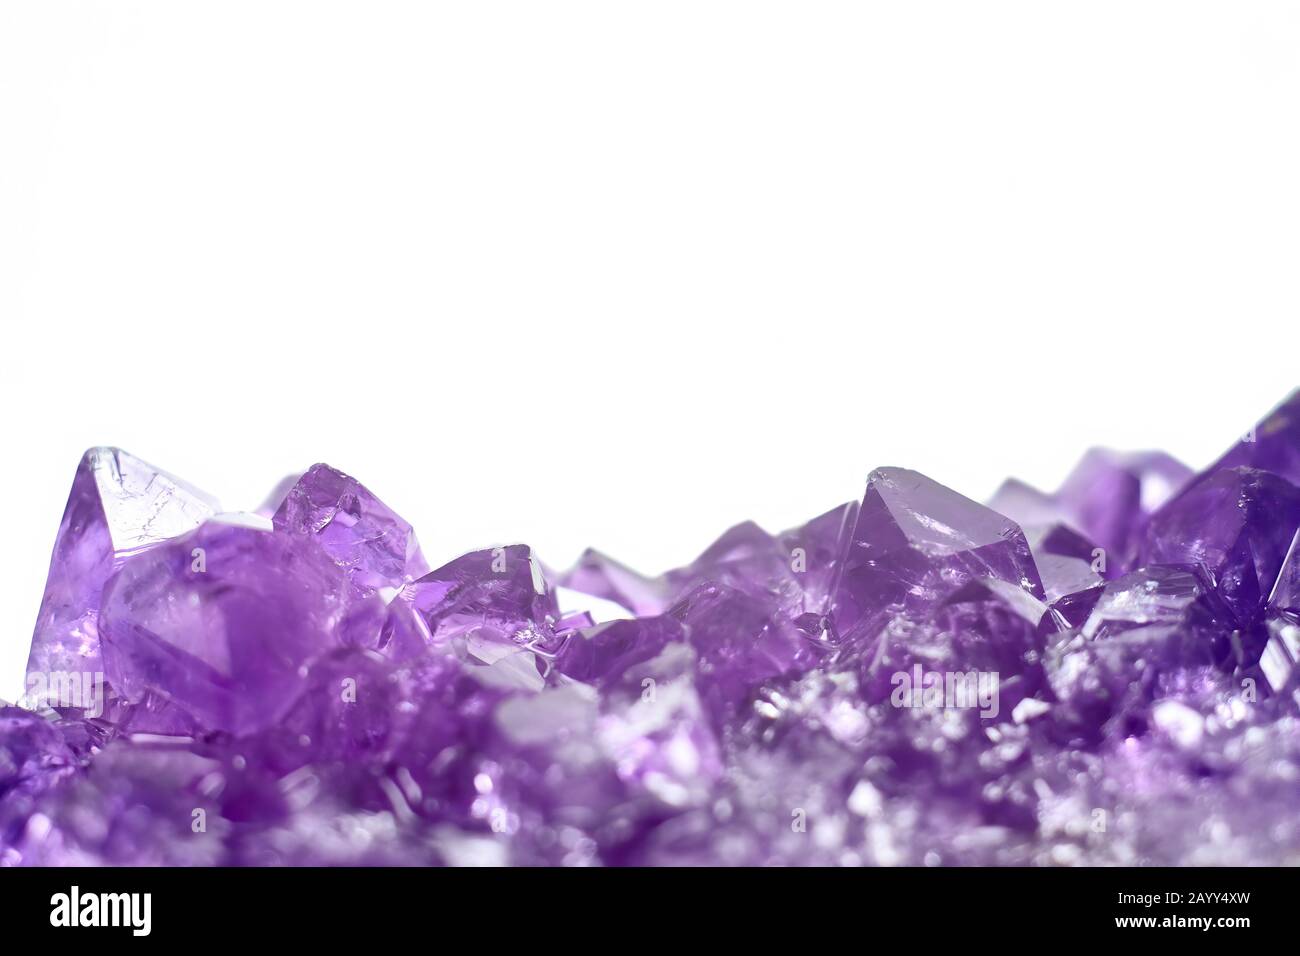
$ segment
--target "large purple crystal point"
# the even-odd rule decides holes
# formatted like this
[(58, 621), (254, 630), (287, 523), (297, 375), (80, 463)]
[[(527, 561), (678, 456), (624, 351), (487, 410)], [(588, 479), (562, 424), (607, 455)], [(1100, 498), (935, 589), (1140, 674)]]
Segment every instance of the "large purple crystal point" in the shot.
[(53, 698), (48, 690), (57, 684), (56, 675), (102, 672), (97, 621), (103, 585), (128, 556), (192, 530), (221, 509), (213, 498), (120, 449), (101, 447), (87, 450), (77, 470), (52, 555), (49, 572), (28, 661), (28, 705), (68, 703)]
[(1201, 479), (1157, 512), (1151, 519), (1141, 542), (1140, 552), (1143, 562), (1192, 565), (1202, 568), (1243, 626), (1256, 622), (1274, 586), (1300, 521), (1300, 490), (1278, 476), (1246, 467), (1223, 469)]
[(851, 545), (836, 595), (833, 617), (840, 636), (872, 635), (893, 615), (906, 612), (926, 614), (967, 582), (980, 577), (991, 577), (1017, 586), (1040, 600), (1046, 596), (1023, 531), (1011, 520), (915, 472), (895, 467), (872, 472), (851, 540)]
[(383, 588), (397, 588), (429, 571), (411, 526), (353, 478), (325, 464), (316, 464), (298, 479), (281, 502), (272, 519), (277, 530), (312, 536), (339, 566), (345, 569), (353, 583), (367, 593)]
[(311, 538), (211, 522), (189, 535), (129, 560), (105, 588), (100, 624), (108, 680), (123, 696), (136, 701), (149, 691), (182, 708), (208, 729), (244, 733), (270, 726), (287, 712), (303, 688), (307, 667), (314, 658), (344, 643), (344, 628), (355, 601), (343, 572)]

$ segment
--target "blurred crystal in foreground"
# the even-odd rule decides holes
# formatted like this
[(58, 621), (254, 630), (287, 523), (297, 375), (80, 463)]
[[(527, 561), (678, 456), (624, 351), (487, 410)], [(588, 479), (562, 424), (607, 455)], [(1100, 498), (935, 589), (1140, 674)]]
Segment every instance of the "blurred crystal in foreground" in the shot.
[(324, 464), (284, 481), (254, 514), (223, 514), (213, 499), (118, 449), (91, 449), (75, 473), (30, 651), (24, 708), (0, 707), (0, 865), (540, 864), (575, 865), (1300, 864), (1300, 489), (1300, 392), (1198, 475), (1164, 454), (1091, 450), (1054, 494), (1009, 480), (986, 506), (904, 468), (873, 471), (863, 496), (778, 535), (749, 522), (732, 527), (692, 563), (651, 578), (593, 550), (556, 577), (522, 544), (475, 551), (429, 568), (410, 525), (354, 478)]

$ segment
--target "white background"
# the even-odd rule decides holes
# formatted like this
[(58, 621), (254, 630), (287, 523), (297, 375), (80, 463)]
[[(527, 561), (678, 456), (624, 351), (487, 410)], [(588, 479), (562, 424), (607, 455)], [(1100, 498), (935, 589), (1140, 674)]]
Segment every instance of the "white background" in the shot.
[(1200, 466), (1295, 386), (1300, 247), (1300, 6), (1293, 3), (714, 3), (57, 3), (0, 1), (0, 372), (4, 466), (0, 471), (0, 696), (16, 697), (54, 534), (81, 450), (115, 443), (217, 494), (230, 509), (252, 508), (281, 474), (323, 459), (353, 473), (413, 522), (435, 564), (472, 548), (523, 539), (558, 567), (591, 543), (651, 572), (688, 560), (725, 526), (750, 516), (778, 529), (858, 494), (871, 466), (906, 464), (978, 498), (1011, 473), (1051, 487), (1088, 445), (1161, 446)]

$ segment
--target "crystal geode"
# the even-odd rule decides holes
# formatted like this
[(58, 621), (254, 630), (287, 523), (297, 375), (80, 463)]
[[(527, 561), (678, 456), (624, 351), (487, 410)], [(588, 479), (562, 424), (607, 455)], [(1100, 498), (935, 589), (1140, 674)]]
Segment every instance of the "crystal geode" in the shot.
[(731, 528), (691, 564), (650, 578), (594, 550), (556, 576), (523, 544), (481, 550), (430, 567), (409, 524), (353, 478), (323, 463), (286, 482), (253, 514), (225, 514), (212, 498), (119, 449), (91, 449), (75, 472), (32, 642), (23, 707), (0, 707), (0, 863), (28, 865), (521, 864), (675, 865), (1300, 864), (1300, 819), (1294, 810), (1300, 768), (1300, 391), (1199, 475), (1164, 454), (1090, 451), (1055, 494), (1010, 479), (985, 506), (904, 468), (873, 471), (863, 496), (781, 534), (747, 523)]

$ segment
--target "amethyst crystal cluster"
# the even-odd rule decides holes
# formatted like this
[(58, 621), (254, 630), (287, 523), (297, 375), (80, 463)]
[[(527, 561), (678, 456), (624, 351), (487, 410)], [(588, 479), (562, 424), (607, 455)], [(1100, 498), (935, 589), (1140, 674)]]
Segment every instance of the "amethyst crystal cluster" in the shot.
[(211, 497), (117, 449), (92, 449), (76, 470), (31, 648), (24, 707), (0, 707), (0, 864), (1300, 864), (1300, 547), (1300, 392), (1199, 475), (1164, 455), (1090, 452), (1055, 495), (1009, 481), (986, 507), (912, 471), (888, 467), (872, 473), (864, 496), (779, 535), (745, 523), (729, 530), (690, 565), (650, 579), (593, 550), (557, 576), (522, 544), (474, 552), (431, 570), (409, 525), (349, 475), (317, 464), (255, 514), (225, 514)]

